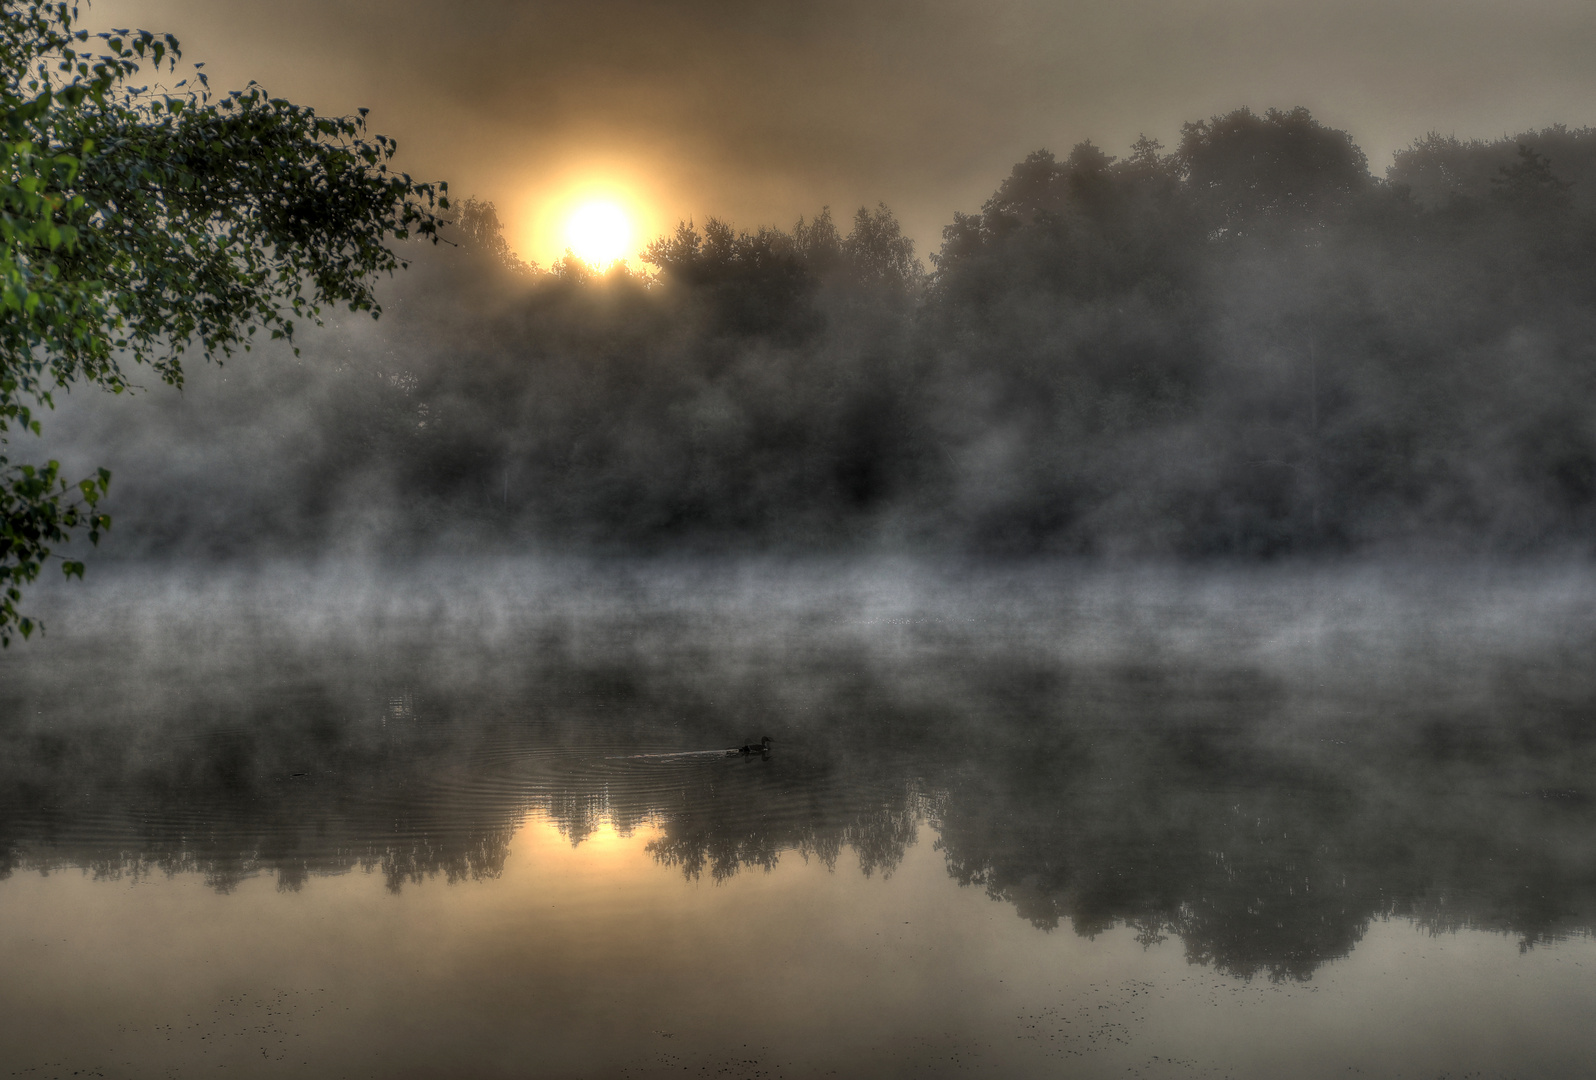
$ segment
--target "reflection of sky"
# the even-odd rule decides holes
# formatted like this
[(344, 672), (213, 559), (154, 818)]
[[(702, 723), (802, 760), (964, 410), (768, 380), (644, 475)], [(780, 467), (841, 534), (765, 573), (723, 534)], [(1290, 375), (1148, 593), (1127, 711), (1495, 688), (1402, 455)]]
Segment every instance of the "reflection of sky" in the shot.
[[(734, 1065), (744, 1044), (792, 1071), (925, 1076), (983, 1062), (992, 1075), (1175, 1070), (1174, 1059), (1275, 1076), (1293, 1056), (1383, 1073), (1495, 1062), (1548, 1076), (1589, 1048), (1583, 1028), (1541, 1039), (1593, 998), (1568, 972), (1588, 974), (1593, 916), (1588, 643), (1596, 638), (1589, 576), (1518, 574), (1446, 588), (1413, 573), (975, 576), (627, 576), (569, 584), (511, 564), (420, 588), (283, 569), (186, 588), (132, 571), (40, 595), (51, 604), (49, 646), (0, 656), (0, 877), (0, 1064), (27, 1068), (82, 1042), (96, 1069), (118, 1060), (202, 1062), (310, 1045), (318, 1065), (398, 1062), (427, 1074), (522, 1075), (521, 1056), (606, 1076), (635, 1065)], [(769, 759), (669, 754), (737, 744), (768, 731), (777, 741)]]
[(917, 843), (887, 879), (795, 858), (718, 883), (690, 882), (649, 855), (652, 827), (622, 835), (605, 822), (576, 847), (547, 819), (533, 819), (516, 831), (500, 878), (449, 886), (436, 879), (394, 895), (372, 874), (319, 878), (300, 893), (281, 893), (263, 876), (220, 896), (195, 876), (100, 882), (85, 873), (20, 874), (1, 884), (0, 1063), (16, 1069), (50, 1061), (129, 1077), (228, 1068), (254, 1075), (621, 1075), (620, 1070), (726, 1068), (755, 1060), (772, 1075), (988, 1075), (1140, 1075), (1340, 1076), (1351, 1066), (1382, 1076), (1413, 1068), (1571, 1076), (1596, 1048), (1588, 1021), (1596, 943), (1587, 937), (1521, 953), (1511, 937), (1477, 932), (1429, 936), (1401, 920), (1376, 924), (1351, 956), (1323, 967), (1309, 983), (1241, 982), (1186, 963), (1177, 941), (1144, 947), (1129, 927), (1092, 937), (1040, 932), (977, 890), (955, 886), (930, 842)]

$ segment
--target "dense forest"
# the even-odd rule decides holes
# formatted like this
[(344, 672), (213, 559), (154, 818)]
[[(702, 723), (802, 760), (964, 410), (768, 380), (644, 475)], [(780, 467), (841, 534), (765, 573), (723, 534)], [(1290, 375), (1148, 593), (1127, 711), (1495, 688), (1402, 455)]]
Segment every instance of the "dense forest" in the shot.
[(1062, 158), (1040, 150), (1019, 163), (976, 214), (956, 214), (926, 268), (885, 204), (838, 223), (826, 210), (785, 230), (687, 222), (646, 249), (647, 267), (597, 271), (571, 258), (542, 271), (509, 252), (490, 204), (467, 201), (448, 247), (424, 251), (386, 291), (386, 315), (301, 334), (302, 356), (266, 351), (193, 373), (182, 396), (158, 390), (128, 400), (77, 394), (46, 425), (47, 451), (72, 466), (112, 468), (113, 552), (125, 554), (415, 550), (460, 544), (532, 550), (880, 550), (1200, 557), (1405, 550), (1503, 553), (1588, 552), (1596, 520), (1596, 130), (1556, 127), (1486, 142), (1427, 135), (1399, 153), (1380, 179), (1349, 134), (1321, 125), (1305, 110), (1241, 111), (1186, 125), (1173, 151), (1145, 137), (1119, 158), (1086, 141)]

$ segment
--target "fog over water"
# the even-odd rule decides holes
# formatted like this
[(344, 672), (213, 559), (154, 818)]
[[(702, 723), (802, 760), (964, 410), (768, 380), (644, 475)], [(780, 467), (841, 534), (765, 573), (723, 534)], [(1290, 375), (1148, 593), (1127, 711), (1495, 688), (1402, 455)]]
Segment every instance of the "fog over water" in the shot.
[[(0, 656), (0, 896), (23, 918), (3, 948), (39, 986), (98, 964), (118, 986), (120, 962), (73, 952), (94, 935), (66, 931), (56, 958), (31, 933), (50, 919), (39, 905), (95, 906), (129, 888), (213, 934), (220, 981), (176, 959), (188, 934), (151, 907), (144, 917), (174, 958), (142, 960), (186, 1034), (155, 1053), (161, 1009), (107, 989), (81, 1055), (30, 1035), (34, 1007), (8, 990), (8, 1064), (104, 1067), (141, 1045), (174, 1069), (230, 1060), (248, 1073), (276, 1076), (278, 1042), (322, 1038), (310, 1007), (279, 996), (323, 988), (356, 1012), (330, 1029), (382, 1076), (396, 1048), (427, 1071), (454, 1038), (406, 1018), (433, 994), (475, 996), (444, 969), (486, 988), (558, 973), (569, 1006), (598, 1011), (538, 1040), (557, 1076), (721, 1064), (740, 1075), (953, 1075), (977, 1053), (1009, 1075), (1047, 1075), (1039, 1045), (1068, 1049), (1083, 1075), (1263, 1075), (1317, 1044), (1326, 1076), (1352, 1063), (1389, 1071), (1454, 1063), (1459, 1052), (1499, 1070), (1488, 1075), (1578, 1075), (1579, 1024), (1529, 1050), (1498, 1025), (1550, 1023), (1558, 1008), (1590, 1006), (1588, 979), (1554, 992), (1542, 964), (1595, 964), (1592, 679), (1596, 578), (1582, 565), (1128, 567), (1119, 571), (1077, 563), (498, 560), (268, 563), (233, 570), (106, 567), (88, 584), (39, 593), (48, 650), (33, 643)], [(291, 910), (349, 926), (323, 957), (274, 971), (252, 958), (255, 937), (297, 933), (280, 924)], [(1337, 1017), (1382, 999), (1386, 969), (1401, 971), (1404, 1005), (1354, 1040)], [(896, 927), (904, 936), (881, 957), (897, 974), (872, 989), (869, 945), (846, 928)], [(726, 1056), (735, 994), (763, 1013), (747, 1059)], [(513, 1023), (477, 1033), (474, 1062), (504, 1061), (529, 1036)], [(1006, 1034), (982, 1000), (1053, 1031), (1041, 1044)], [(822, 1000), (846, 998), (874, 1034), (812, 1017)], [(1465, 1017), (1474, 1034), (1455, 1046), (1427, 1026), (1442, 1013)], [(411, 997), (382, 989), (418, 949), (445, 949), (404, 979)], [(1180, 1034), (1182, 1009), (1208, 1009), (1217, 1025), (1206, 1038)], [(505, 945), (479, 953), (464, 935), (521, 911), (495, 932)], [(771, 735), (770, 755), (692, 755)], [(489, 1012), (548, 1008), (509, 988)], [(587, 952), (587, 963), (529, 950), (535, 940)], [(562, 920), (555, 939), (525, 923), (538, 909)], [(1278, 1010), (1303, 1010), (1277, 1047)], [(584, 1044), (592, 1022), (612, 1033), (602, 1051)]]
[[(724, 806), (773, 830), (718, 855), (717, 876), (788, 849), (848, 843), (873, 799), (947, 823), (995, 798), (1048, 817), (1065, 803), (1103, 822), (1150, 816), (1153, 830), (1184, 830), (1182, 798), (1198, 798), (1232, 828), (1237, 799), (1343, 831), (1348, 856), (1382, 864), (1389, 837), (1366, 814), (1424, 824), (1452, 844), (1474, 843), (1509, 814), (1547, 823), (1583, 821), (1588, 805), (1590, 676), (1579, 661), (1592, 642), (1591, 578), (1582, 571), (1380, 568), (1228, 572), (1035, 566), (974, 570), (906, 564), (594, 564), (505, 561), (467, 566), (265, 568), (252, 572), (187, 577), (118, 570), (84, 596), (57, 589), (49, 649), (6, 657), (10, 790), (18, 794), (14, 859), (59, 858), (26, 842), (35, 828), (73, 836), (73, 808), (88, 800), (82, 859), (150, 857), (133, 834), (97, 836), (99, 827), (132, 827), (140, 800), (211, 799), (244, 829), (238, 849), (203, 854), (256, 870), (295, 871), (258, 861), (257, 810), (281, 828), (299, 814), (273, 811), (377, 783), (416, 814), (440, 813), (473, 836), (512, 827), (531, 806), (568, 815), (577, 836), (598, 792), (621, 820), (645, 821), (667, 812), (651, 784), (660, 774), (691, 785), (702, 762), (627, 756), (733, 746), (770, 733), (786, 783), (817, 785), (818, 817), (786, 822), (780, 807)], [(1589, 845), (1580, 842), (1570, 922), (1512, 924), (1512, 914), (1487, 907), (1455, 917), (1510, 928), (1530, 941), (1586, 926)], [(528, 754), (524, 775), (493, 775), (514, 754)], [(358, 834), (300, 844), (380, 843)], [(708, 848), (683, 860), (702, 871)]]

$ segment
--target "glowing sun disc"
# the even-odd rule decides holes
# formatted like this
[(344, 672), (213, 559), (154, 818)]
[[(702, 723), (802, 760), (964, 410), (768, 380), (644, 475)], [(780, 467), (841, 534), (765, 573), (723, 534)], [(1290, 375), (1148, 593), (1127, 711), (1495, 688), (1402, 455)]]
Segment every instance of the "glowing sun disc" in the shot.
[(602, 265), (610, 263), (626, 254), (631, 238), (631, 226), (626, 213), (617, 203), (606, 201), (591, 201), (578, 206), (567, 221), (565, 232), (569, 247), (576, 256), (591, 264)]

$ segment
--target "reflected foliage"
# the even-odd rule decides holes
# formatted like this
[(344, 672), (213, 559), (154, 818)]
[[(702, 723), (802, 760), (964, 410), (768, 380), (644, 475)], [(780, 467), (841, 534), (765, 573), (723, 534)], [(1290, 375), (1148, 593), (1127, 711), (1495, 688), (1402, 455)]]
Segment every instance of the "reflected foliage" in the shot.
[[(638, 596), (573, 617), (554, 603), (492, 649), (471, 641), (451, 653), (420, 631), (365, 644), (253, 634), (231, 661), (212, 653), (200, 682), (119, 666), (102, 701), (92, 685), (60, 681), (55, 664), (75, 664), (70, 643), (37, 660), (8, 660), (0, 684), (0, 875), (81, 867), (101, 878), (199, 873), (218, 892), (265, 873), (291, 891), (322, 875), (364, 870), (395, 891), (426, 880), (479, 881), (502, 873), (513, 834), (527, 820), (551, 821), (577, 847), (602, 826), (647, 834), (646, 854), (691, 879), (717, 883), (797, 857), (842, 872), (890, 876), (924, 832), (958, 885), (981, 890), (1042, 930), (1093, 935), (1127, 927), (1147, 944), (1178, 939), (1190, 960), (1239, 976), (1299, 981), (1355, 948), (1373, 919), (1405, 918), (1436, 933), (1468, 928), (1514, 934), (1524, 948), (1596, 928), (1595, 683), (1579, 659), (1596, 637), (1583, 622), (1538, 653), (1471, 652), (1402, 661), (1393, 680), (1371, 659), (1300, 674), (1231, 648), (1182, 654), (1171, 636), (1130, 635), (1126, 650), (1059, 649), (1080, 599), (1044, 590), (1016, 593), (1007, 615), (852, 624), (811, 605), (779, 617), (718, 599), (653, 609)], [(748, 740), (751, 717), (777, 740), (770, 756), (678, 756)], [(1157, 616), (1178, 630), (1185, 615), (1170, 607)], [(1205, 634), (1235, 633), (1210, 618)], [(1350, 682), (1324, 682), (1345, 666)]]

